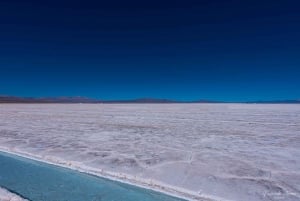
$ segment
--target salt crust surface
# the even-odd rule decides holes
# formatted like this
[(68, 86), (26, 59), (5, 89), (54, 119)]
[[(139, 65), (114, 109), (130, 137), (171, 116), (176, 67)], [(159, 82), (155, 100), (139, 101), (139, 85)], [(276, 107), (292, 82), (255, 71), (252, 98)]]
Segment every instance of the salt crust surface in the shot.
[(7, 190), (0, 187), (0, 201), (27, 201), (27, 200), (20, 197), (19, 196), (8, 191)]
[(133, 183), (199, 200), (241, 200), (245, 201), (260, 200), (274, 200), (295, 201), (300, 200), (300, 105), (258, 104), (85, 104), (0, 104), (0, 149), (10, 152), (29, 156), (53, 163)]

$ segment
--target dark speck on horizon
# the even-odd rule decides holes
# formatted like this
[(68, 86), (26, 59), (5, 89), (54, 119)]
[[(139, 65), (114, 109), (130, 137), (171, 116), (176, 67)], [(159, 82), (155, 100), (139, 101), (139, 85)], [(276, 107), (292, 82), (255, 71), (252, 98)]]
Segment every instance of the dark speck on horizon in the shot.
[(31, 97), (80, 96), (107, 100), (118, 99), (131, 99), (145, 97), (181, 100), (194, 100), (201, 99), (229, 101), (238, 101), (292, 99), (300, 99), (300, 2), (295, 0), (261, 0), (243, 1), (231, 0), (139, 1), (68, 1), (0, 0), (0, 94)]

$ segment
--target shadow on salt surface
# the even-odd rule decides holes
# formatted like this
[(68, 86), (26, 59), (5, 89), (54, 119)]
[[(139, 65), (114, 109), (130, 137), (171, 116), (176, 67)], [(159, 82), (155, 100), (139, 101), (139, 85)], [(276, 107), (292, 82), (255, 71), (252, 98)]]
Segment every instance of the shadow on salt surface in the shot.
[(0, 152), (0, 186), (15, 192), (28, 199), (34, 201), (51, 201), (55, 200), (62, 201), (119, 201), (136, 201), (140, 200), (147, 201), (185, 201), (182, 199), (173, 197), (157, 192), (102, 178), (55, 166), (6, 153)]

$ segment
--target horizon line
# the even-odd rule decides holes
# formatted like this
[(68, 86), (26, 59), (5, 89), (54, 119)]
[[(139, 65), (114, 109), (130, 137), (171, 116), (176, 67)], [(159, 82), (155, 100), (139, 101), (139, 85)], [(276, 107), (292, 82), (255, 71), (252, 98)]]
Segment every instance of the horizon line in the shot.
[(204, 102), (211, 103), (249, 103), (280, 102), (295, 102), (300, 103), (300, 99), (299, 98), (291, 99), (270, 99), (236, 100), (226, 100), (228, 101), (223, 100), (209, 99), (202, 98), (190, 100), (182, 99), (165, 98), (149, 97), (127, 98), (109, 99), (97, 98), (85, 96), (26, 96), (6, 95), (0, 94), (0, 98), (3, 99), (3, 98), (19, 100), (20, 101), (24, 100), (25, 101), (30, 101), (28, 100), (35, 101), (51, 101), (51, 99), (54, 99), (58, 101), (61, 100), (70, 101), (72, 100), (80, 102), (80, 100), (85, 101), (97, 102), (99, 103), (122, 102), (126, 103), (127, 102), (151, 102), (182, 103), (202, 103), (200, 102), (206, 103)]

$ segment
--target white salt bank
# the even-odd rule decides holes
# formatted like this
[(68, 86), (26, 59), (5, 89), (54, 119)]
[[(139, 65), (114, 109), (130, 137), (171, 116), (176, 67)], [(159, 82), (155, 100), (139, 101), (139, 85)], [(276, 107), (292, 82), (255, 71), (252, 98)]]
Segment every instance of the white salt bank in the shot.
[(296, 201), (300, 199), (300, 105), (234, 104), (126, 104), (120, 105), (112, 104), (0, 104), (0, 148), (5, 151), (16, 153), (45, 161), (144, 186), (197, 200), (235, 200), (239, 201), (268, 200)]
[(19, 196), (8, 191), (7, 190), (0, 187), (0, 201), (27, 201), (27, 200), (22, 198)]

